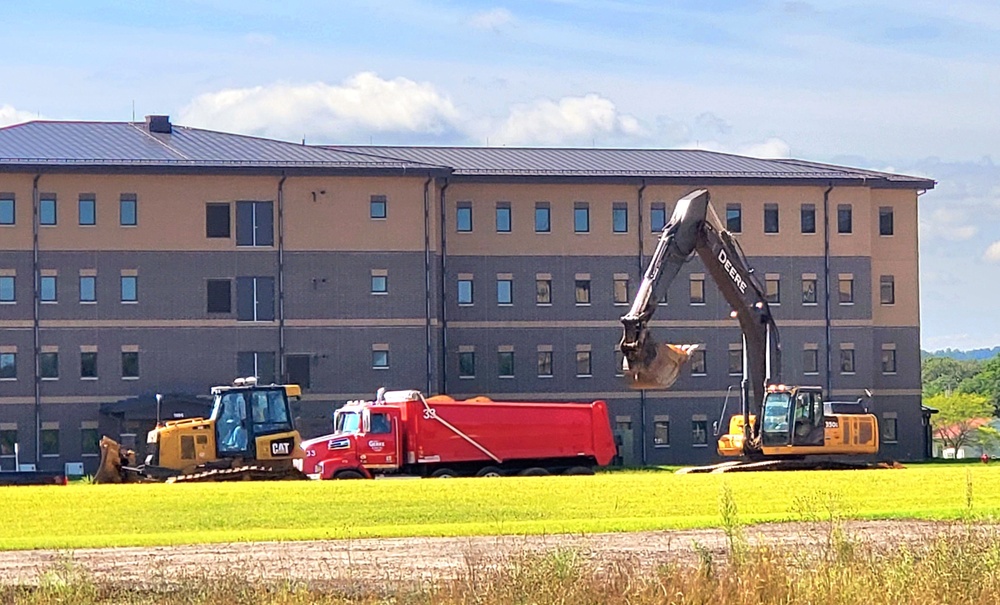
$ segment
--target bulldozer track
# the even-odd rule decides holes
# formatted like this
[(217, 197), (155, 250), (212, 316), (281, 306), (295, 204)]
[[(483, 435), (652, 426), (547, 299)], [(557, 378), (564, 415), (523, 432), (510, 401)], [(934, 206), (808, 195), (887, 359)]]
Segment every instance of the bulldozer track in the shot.
[(210, 469), (193, 473), (177, 475), (166, 479), (165, 483), (186, 483), (232, 481), (252, 480), (256, 481), (265, 480), (307, 480), (307, 476), (297, 469), (293, 468), (277, 468), (260, 465), (246, 465), (238, 467), (221, 469)]

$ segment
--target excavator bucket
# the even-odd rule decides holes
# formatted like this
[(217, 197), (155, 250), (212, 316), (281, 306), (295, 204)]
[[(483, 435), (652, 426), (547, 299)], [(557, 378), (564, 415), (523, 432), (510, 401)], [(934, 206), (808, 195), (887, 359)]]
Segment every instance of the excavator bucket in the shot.
[(134, 473), (127, 472), (123, 467), (127, 465), (134, 466), (135, 454), (130, 450), (122, 451), (121, 446), (114, 440), (104, 435), (100, 442), (101, 457), (98, 469), (92, 481), (97, 484), (130, 482), (135, 480)]
[(678, 377), (681, 368), (687, 361), (698, 345), (650, 344), (645, 347), (643, 359), (625, 359), (623, 368), (627, 385), (633, 389), (666, 389), (673, 385)]

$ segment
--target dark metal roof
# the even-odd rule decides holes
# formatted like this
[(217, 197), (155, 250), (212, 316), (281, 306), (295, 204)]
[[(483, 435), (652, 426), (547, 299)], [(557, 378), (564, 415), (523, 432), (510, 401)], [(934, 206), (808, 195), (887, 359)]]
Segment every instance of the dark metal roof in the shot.
[(861, 181), (928, 188), (934, 187), (934, 180), (789, 159), (763, 159), (699, 150), (559, 148), (366, 146), (332, 146), (331, 149), (452, 167), (455, 176), (647, 177), (735, 179), (739, 178), (762, 179)]
[(371, 169), (392, 169), (397, 170), (438, 168), (403, 159), (382, 158), (347, 151), (173, 125), (170, 134), (149, 132), (144, 123), (116, 122), (62, 122), (34, 121), (0, 129), (0, 165), (112, 166), (293, 167)]

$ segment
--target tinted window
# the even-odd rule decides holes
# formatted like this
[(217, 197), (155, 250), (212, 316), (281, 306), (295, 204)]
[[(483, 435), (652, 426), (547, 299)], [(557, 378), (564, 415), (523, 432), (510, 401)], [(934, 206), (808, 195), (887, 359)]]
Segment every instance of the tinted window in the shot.
[(816, 233), (816, 223), (815, 206), (811, 204), (803, 204), (801, 207), (801, 233)]
[(120, 201), (120, 224), (124, 226), (135, 226), (137, 223), (137, 201), (134, 194), (122, 194)]
[(230, 225), (230, 205), (227, 203), (211, 203), (206, 205), (206, 236), (209, 238), (228, 238), (231, 236)]

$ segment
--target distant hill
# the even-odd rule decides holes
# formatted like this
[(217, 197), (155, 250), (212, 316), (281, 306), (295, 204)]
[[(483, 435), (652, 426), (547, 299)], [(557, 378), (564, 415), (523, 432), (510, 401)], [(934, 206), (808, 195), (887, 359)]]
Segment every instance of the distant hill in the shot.
[(985, 360), (990, 359), (1000, 353), (1000, 346), (991, 348), (975, 349), (967, 351), (948, 348), (947, 349), (930, 352), (921, 350), (921, 358), (936, 357), (945, 357), (960, 360)]

